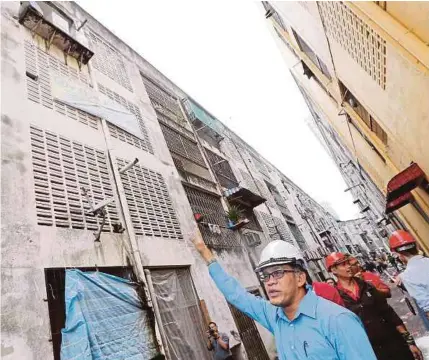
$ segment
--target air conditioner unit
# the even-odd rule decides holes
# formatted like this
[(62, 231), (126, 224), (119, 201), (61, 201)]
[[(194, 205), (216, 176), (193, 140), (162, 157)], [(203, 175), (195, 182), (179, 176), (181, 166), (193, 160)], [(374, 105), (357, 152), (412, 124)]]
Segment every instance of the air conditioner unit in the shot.
[(248, 232), (244, 234), (248, 244), (248, 246), (253, 247), (261, 244), (260, 234), (252, 232)]

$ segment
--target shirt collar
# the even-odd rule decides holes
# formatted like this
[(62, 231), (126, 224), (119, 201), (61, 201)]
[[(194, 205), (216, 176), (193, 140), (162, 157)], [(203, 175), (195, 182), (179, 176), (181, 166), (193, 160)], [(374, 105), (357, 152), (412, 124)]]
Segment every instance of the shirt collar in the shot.
[[(306, 295), (304, 297), (301, 301), (299, 305), (298, 309), (293, 320), (292, 321), (296, 319), (302, 314), (310, 317), (316, 319), (317, 296), (313, 291), (311, 286), (307, 285), (306, 287), (307, 291)], [(278, 315), (282, 318), (289, 322), (292, 320), (289, 320), (284, 312), (283, 308), (278, 308)]]
[(414, 263), (417, 262), (423, 258), (423, 256), (421, 255), (417, 255), (413, 256), (413, 257), (409, 259), (408, 264), (409, 265)]

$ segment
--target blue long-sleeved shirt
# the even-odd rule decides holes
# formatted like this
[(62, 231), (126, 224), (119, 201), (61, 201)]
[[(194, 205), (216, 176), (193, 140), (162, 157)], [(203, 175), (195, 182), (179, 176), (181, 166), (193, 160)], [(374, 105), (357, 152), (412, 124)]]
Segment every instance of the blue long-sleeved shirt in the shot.
[(303, 360), (307, 359), (318, 360), (377, 360), (364, 329), (358, 317), (346, 309), (329, 301), (319, 297), (312, 291), (308, 291), (300, 304), (294, 319), (290, 321), (286, 316), (282, 308), (274, 306), (265, 300), (254, 296), (246, 291), (235, 279), (227, 274), (219, 263), (215, 262), (209, 265), (209, 271), (212, 278), (229, 303), (233, 305), (244, 313), (258, 322), (274, 334), (279, 358), (283, 360)]

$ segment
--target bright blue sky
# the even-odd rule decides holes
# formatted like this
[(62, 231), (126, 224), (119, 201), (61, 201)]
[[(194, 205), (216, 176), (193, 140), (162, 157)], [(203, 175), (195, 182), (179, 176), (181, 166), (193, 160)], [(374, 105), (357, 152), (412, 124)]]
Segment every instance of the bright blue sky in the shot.
[(357, 217), (358, 211), (348, 193), (343, 193), (346, 186), (337, 168), (305, 124), (305, 120), (310, 114), (299, 91), (294, 82), (267, 27), (265, 18), (258, 9), (259, 3), (246, 1), (121, 1), (121, 6), (108, 6), (108, 2), (86, 0), (77, 2), (102, 23), (149, 61), (233, 130), (319, 202), (329, 202), (343, 220)]

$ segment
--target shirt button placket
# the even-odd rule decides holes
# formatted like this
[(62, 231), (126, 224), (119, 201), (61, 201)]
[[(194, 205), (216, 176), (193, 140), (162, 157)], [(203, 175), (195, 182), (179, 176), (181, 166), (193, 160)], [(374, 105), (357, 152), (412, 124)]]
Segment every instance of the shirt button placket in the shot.
[(289, 326), (291, 329), (292, 336), (291, 337), (292, 341), (291, 348), (292, 351), (295, 351), (295, 346), (296, 342), (295, 335), (295, 327), (293, 323), (290, 323)]

